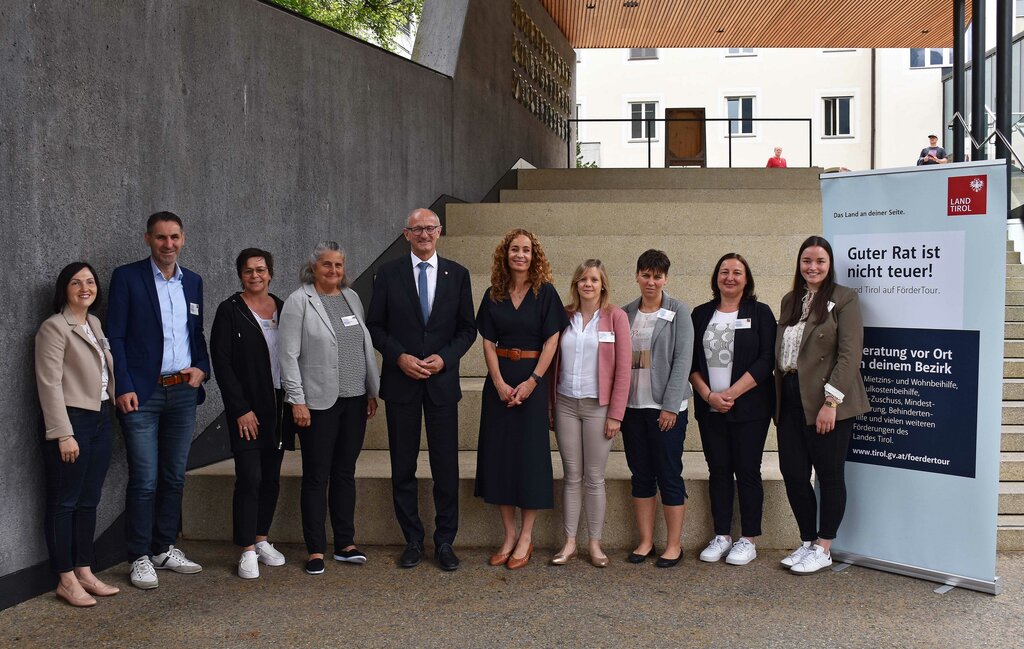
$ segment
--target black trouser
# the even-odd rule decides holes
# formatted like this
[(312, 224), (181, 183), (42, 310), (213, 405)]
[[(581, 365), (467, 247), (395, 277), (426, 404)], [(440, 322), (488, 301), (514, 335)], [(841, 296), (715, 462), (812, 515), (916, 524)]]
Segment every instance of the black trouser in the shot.
[(96, 523), (96, 510), (109, 464), (112, 443), (111, 426), (111, 401), (103, 401), (99, 412), (69, 406), (67, 410), (75, 439), (79, 447), (79, 455), (75, 462), (62, 462), (57, 440), (46, 441), (44, 455), (47, 472), (47, 505), (44, 525), (51, 566), (56, 572), (69, 572), (75, 567), (91, 566), (93, 562), (93, 545)]
[(744, 422), (727, 422), (725, 414), (709, 413), (698, 421), (703, 450), (709, 469), (709, 496), (716, 535), (729, 536), (731, 532), (734, 486), (734, 476), (739, 498), (742, 537), (755, 537), (761, 534), (763, 491), (760, 468), (770, 418)]
[(418, 513), (418, 488), (415, 476), (421, 436), (421, 414), (425, 417), (429, 459), (433, 481), (433, 496), (436, 514), (433, 538), (435, 546), (454, 543), (458, 527), (459, 478), (458, 455), (458, 403), (435, 405), (428, 396), (426, 390), (422, 390), (420, 399), (407, 403), (386, 402), (386, 413), (392, 474), (393, 503), (397, 519), (407, 543), (423, 543), (425, 534), (423, 525)]
[(234, 458), (236, 478), (233, 499), (233, 541), (237, 546), (246, 547), (254, 545), (256, 536), (267, 536), (273, 520), (279, 493), (280, 479), (280, 469), (284, 451), (274, 444), (266, 448), (254, 448), (234, 451)]
[(324, 520), (329, 506), (335, 551), (339, 551), (354, 544), (355, 466), (365, 437), (367, 398), (362, 395), (355, 397), (341, 397), (327, 410), (311, 410), (311, 426), (299, 429), (302, 463), (302, 479), (300, 497), (300, 506), (304, 538), (309, 554), (325, 553), (326, 539)]
[[(837, 420), (833, 431), (823, 435), (817, 433), (814, 425), (806, 425), (800, 394), (798, 374), (786, 374), (783, 379), (780, 414), (777, 428), (780, 468), (783, 475), (789, 501), (798, 524), (802, 541), (814, 541), (817, 537), (828, 541), (835, 538), (843, 517), (846, 505), (845, 462), (854, 419)], [(820, 484), (820, 526), (815, 525), (818, 521), (818, 503), (810, 480), (812, 465)]]

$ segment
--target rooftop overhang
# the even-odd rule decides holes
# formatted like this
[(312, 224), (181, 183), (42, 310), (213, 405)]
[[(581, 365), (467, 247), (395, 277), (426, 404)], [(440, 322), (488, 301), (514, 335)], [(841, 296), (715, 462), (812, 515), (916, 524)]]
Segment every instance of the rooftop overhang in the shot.
[[(774, 48), (944, 48), (953, 46), (953, 0), (540, 0), (574, 48), (709, 48), (732, 47)], [(968, 0), (966, 20), (970, 22), (970, 4)]]

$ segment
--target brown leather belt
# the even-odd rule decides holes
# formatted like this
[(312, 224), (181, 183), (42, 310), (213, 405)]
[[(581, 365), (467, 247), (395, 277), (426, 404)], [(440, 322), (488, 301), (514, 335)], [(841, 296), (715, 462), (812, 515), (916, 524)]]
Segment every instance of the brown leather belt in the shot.
[(797, 370), (795, 369), (789, 369), (783, 371), (783, 375), (793, 375), (797, 374)]
[(505, 348), (496, 348), (496, 353), (498, 357), (516, 361), (523, 359), (535, 359), (540, 357), (540, 351), (524, 350), (517, 348), (503, 349)]
[(188, 377), (181, 373), (177, 373), (173, 374), (169, 374), (161, 375), (158, 379), (158, 385), (161, 387), (169, 387), (188, 382)]

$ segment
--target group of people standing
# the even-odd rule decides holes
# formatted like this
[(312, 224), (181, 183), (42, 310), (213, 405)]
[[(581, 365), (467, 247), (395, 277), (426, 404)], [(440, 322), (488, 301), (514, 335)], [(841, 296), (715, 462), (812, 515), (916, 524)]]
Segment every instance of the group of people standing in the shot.
[[(573, 275), (568, 306), (561, 303), (542, 244), (532, 232), (517, 228), (505, 235), (494, 251), (490, 285), (474, 315), (468, 270), (435, 251), (443, 226), (430, 209), (412, 211), (403, 230), (411, 252), (377, 271), (369, 309), (348, 286), (343, 249), (334, 241), (319, 242), (300, 269), (301, 286), (283, 300), (269, 291), (275, 265), (270, 251), (247, 247), (235, 259), (242, 289), (219, 304), (206, 351), (201, 277), (176, 263), (185, 238), (182, 220), (172, 212), (156, 212), (147, 223), (148, 258), (113, 271), (105, 332), (90, 310), (99, 303), (99, 277), (85, 261), (67, 265), (57, 278), (53, 309), (36, 336), (36, 371), (45, 432), (48, 482), (46, 537), (61, 599), (80, 607), (117, 592), (90, 572), (95, 513), (111, 452), (111, 400), (116, 406), (128, 449), (127, 529), (133, 586), (157, 588), (157, 569), (193, 574), (203, 568), (175, 547), (185, 470), (195, 417), (211, 367), (223, 399), (236, 474), (233, 502), (233, 541), (240, 548), (239, 577), (258, 578), (261, 565), (280, 566), (286, 558), (267, 540), (277, 502), (282, 454), (300, 440), (302, 471), (300, 504), (309, 575), (325, 572), (325, 517), (330, 516), (335, 561), (362, 564), (368, 559), (355, 543), (355, 465), (379, 397), (385, 401), (395, 514), (407, 543), (398, 565), (412, 569), (424, 559), (425, 528), (419, 516), (415, 470), (425, 421), (436, 513), (433, 540), (436, 561), (442, 570), (457, 570), (459, 363), (480, 333), (487, 370), (482, 397), (475, 494), (498, 509), (504, 535), (489, 564), (516, 570), (530, 563), (536, 512), (555, 506), (548, 429), (554, 428), (563, 466), (564, 544), (549, 563), (562, 566), (578, 556), (577, 533), (582, 509), (586, 511), (589, 562), (600, 568), (611, 562), (600, 546), (606, 509), (604, 470), (615, 437), (621, 432), (631, 479), (638, 543), (626, 560), (667, 568), (679, 565), (687, 496), (682, 474), (688, 403), (692, 395), (710, 475), (709, 487), (715, 535), (699, 558), (742, 566), (755, 558), (762, 510), (761, 460), (770, 420), (777, 422), (780, 463), (802, 542), (782, 563), (800, 575), (824, 569), (846, 505), (843, 468), (853, 420), (869, 408), (859, 371), (863, 332), (855, 293), (836, 284), (830, 245), (812, 236), (799, 249), (792, 290), (782, 301), (779, 324), (769, 306), (757, 301), (752, 270), (741, 254), (724, 254), (711, 274), (711, 300), (693, 310), (665, 292), (671, 261), (661, 250), (644, 251), (635, 264), (639, 297), (621, 308), (613, 304), (607, 270), (598, 259), (584, 260)], [(666, 526), (664, 551), (655, 548), (656, 497), (660, 494)], [(730, 537), (734, 483), (739, 493), (742, 536)], [(821, 482), (820, 504), (809, 481), (812, 466)]]

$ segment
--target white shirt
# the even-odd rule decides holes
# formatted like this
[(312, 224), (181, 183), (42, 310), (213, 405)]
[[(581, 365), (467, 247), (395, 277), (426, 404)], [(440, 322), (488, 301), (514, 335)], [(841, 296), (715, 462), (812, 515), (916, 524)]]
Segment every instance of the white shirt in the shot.
[(598, 375), (598, 365), (599, 341), (598, 328), (599, 314), (596, 312), (584, 328), (582, 313), (576, 312), (570, 320), (570, 326), (564, 331), (560, 340), (561, 357), (559, 367), (558, 393), (575, 399), (598, 398), (599, 394)]
[(734, 351), (735, 324), (738, 318), (738, 311), (727, 313), (716, 310), (703, 335), (704, 354), (708, 367), (709, 391), (720, 393), (728, 389), (732, 383), (732, 375)]
[(109, 381), (109, 374), (105, 355), (95, 334), (87, 321), (82, 327), (89, 340), (99, 355), (101, 362), (101, 401), (109, 399), (108, 387)]
[(638, 311), (631, 326), (632, 359), (630, 389), (626, 407), (633, 408), (651, 408), (661, 410), (662, 406), (654, 400), (651, 377), (651, 350), (653, 335), (659, 312), (647, 313)]
[(281, 389), (280, 374), (280, 364), (278, 358), (278, 335), (279, 315), (276, 308), (270, 319), (264, 319), (255, 310), (249, 309), (253, 316), (259, 324), (267, 345), (269, 354), (272, 374), (272, 381), (275, 389)]
[(159, 303), (163, 337), (163, 349), (160, 374), (173, 374), (191, 366), (191, 356), (188, 326), (188, 304), (184, 294), (182, 280), (183, 274), (179, 266), (175, 264), (175, 271), (170, 279), (165, 278), (162, 272), (150, 257), (154, 281)]
[(414, 284), (419, 295), (419, 274), (421, 270), (418, 265), (425, 260), (429, 265), (425, 270), (427, 274), (427, 302), (431, 309), (433, 304), (436, 288), (438, 268), (438, 257), (435, 250), (435, 252), (430, 259), (422, 260), (413, 253), (410, 253), (412, 263), (414, 278)]

